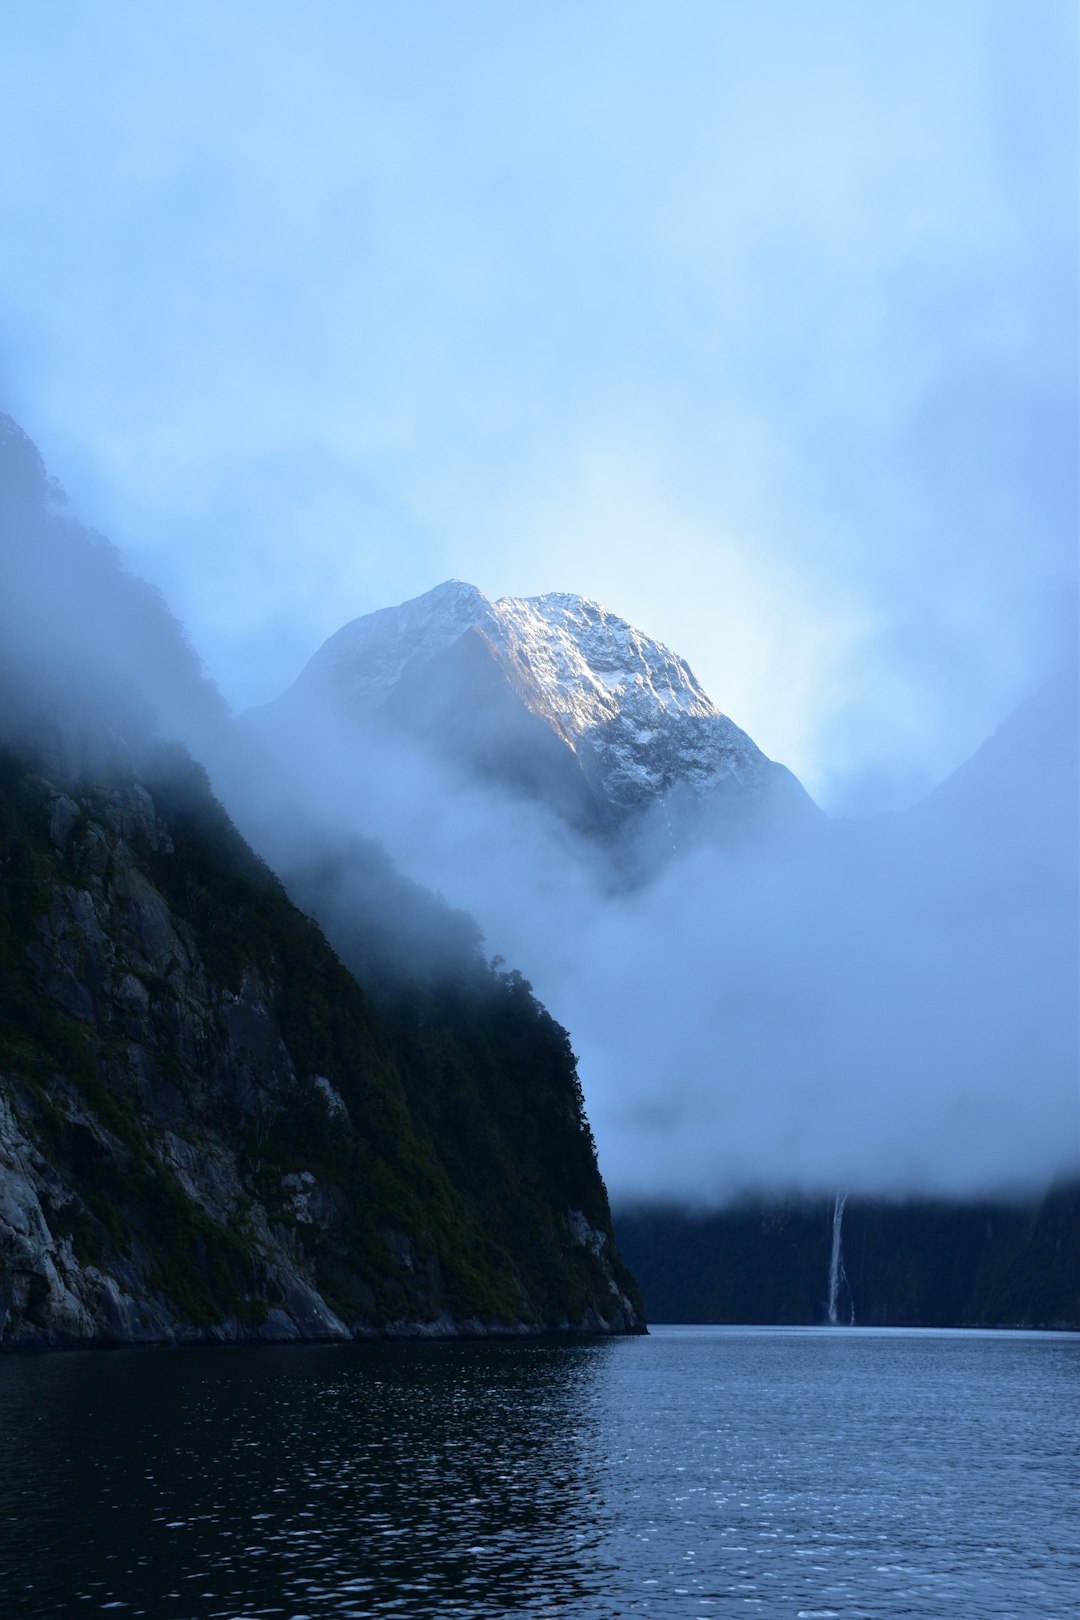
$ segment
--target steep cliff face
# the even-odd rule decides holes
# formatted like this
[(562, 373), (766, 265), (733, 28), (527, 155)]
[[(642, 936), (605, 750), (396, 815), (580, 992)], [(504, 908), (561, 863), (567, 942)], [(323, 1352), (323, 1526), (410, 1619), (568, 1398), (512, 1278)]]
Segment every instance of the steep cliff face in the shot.
[[(516, 980), (478, 972), (473, 987), (490, 1042), (487, 1074), (470, 1064), (467, 1044), (445, 1018), (410, 1032), (412, 1051), (381, 1022), (309, 919), (295, 910), (210, 797), (200, 771), (174, 749), (81, 782), (63, 778), (53, 759), (22, 760), (7, 750), (0, 779), (0, 857), (3, 881), (3, 1009), (0, 1027), (0, 1333), (5, 1344), (257, 1338), (337, 1338), (376, 1333), (631, 1331), (642, 1326), (632, 1283), (614, 1251), (606, 1204), (565, 1038)], [(423, 1117), (425, 1094), (440, 1095), (439, 1118)], [(484, 1116), (483, 1084), (505, 1093)]]

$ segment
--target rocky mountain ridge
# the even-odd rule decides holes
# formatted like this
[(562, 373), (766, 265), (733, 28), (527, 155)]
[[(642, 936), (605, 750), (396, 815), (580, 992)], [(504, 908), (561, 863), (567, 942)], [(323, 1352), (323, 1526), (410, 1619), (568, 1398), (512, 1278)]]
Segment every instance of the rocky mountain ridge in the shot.
[(578, 827), (612, 837), (651, 819), (677, 839), (694, 823), (709, 824), (714, 835), (779, 817), (809, 821), (819, 814), (791, 772), (773, 762), (708, 697), (683, 659), (596, 603), (566, 592), (491, 602), (474, 586), (450, 580), (416, 599), (353, 620), (322, 645), (285, 695), (256, 713), (259, 725), (272, 727), (305, 713), (332, 712), (355, 728), (377, 718), (422, 739), (456, 765), (545, 802)]

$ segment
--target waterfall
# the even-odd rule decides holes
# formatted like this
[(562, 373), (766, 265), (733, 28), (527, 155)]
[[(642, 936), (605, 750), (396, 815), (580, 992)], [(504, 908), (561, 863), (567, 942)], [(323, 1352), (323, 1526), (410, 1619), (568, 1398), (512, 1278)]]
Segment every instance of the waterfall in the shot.
[(855, 1318), (854, 1303), (843, 1263), (842, 1252), (842, 1221), (847, 1194), (838, 1194), (835, 1200), (833, 1212), (832, 1239), (829, 1274), (828, 1317), (830, 1325), (839, 1325), (839, 1296), (841, 1285), (847, 1288), (850, 1311), (849, 1325), (854, 1325)]

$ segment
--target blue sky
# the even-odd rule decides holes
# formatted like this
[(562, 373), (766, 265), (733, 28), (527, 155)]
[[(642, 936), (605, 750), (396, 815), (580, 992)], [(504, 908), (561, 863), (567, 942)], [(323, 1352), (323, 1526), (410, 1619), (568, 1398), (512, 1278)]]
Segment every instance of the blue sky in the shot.
[(83, 514), (164, 590), (234, 705), (272, 697), (341, 622), (457, 575), (495, 596), (563, 589), (592, 595), (682, 652), (714, 699), (831, 808), (858, 812), (907, 801), (955, 765), (1075, 643), (1077, 544), (1077, 21), (1072, 3), (758, 4), (138, 4), (37, 2), (0, 21), (0, 402), (28, 428)]

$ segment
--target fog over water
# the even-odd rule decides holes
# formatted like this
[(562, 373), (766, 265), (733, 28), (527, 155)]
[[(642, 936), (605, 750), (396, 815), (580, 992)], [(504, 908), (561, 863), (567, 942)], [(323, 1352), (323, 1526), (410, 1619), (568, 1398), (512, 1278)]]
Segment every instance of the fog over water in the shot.
[[(630, 887), (616, 883), (594, 849), (536, 806), (465, 782), (399, 736), (309, 719), (285, 734), (277, 779), (301, 794), (330, 847), (344, 827), (376, 833), (406, 871), (478, 917), (489, 949), (521, 967), (547, 1005), (572, 1033), (606, 1178), (615, 1197), (660, 1196), (710, 1204), (742, 1192), (1023, 1193), (1080, 1168), (1080, 1099), (1077, 1075), (1077, 794), (1075, 682), (1063, 675), (1008, 721), (977, 759), (916, 811), (863, 824), (827, 823), (789, 839), (672, 852), (658, 845), (650, 876)], [(275, 842), (271, 823), (283, 810), (245, 799), (246, 767), (230, 794), (257, 841)]]

